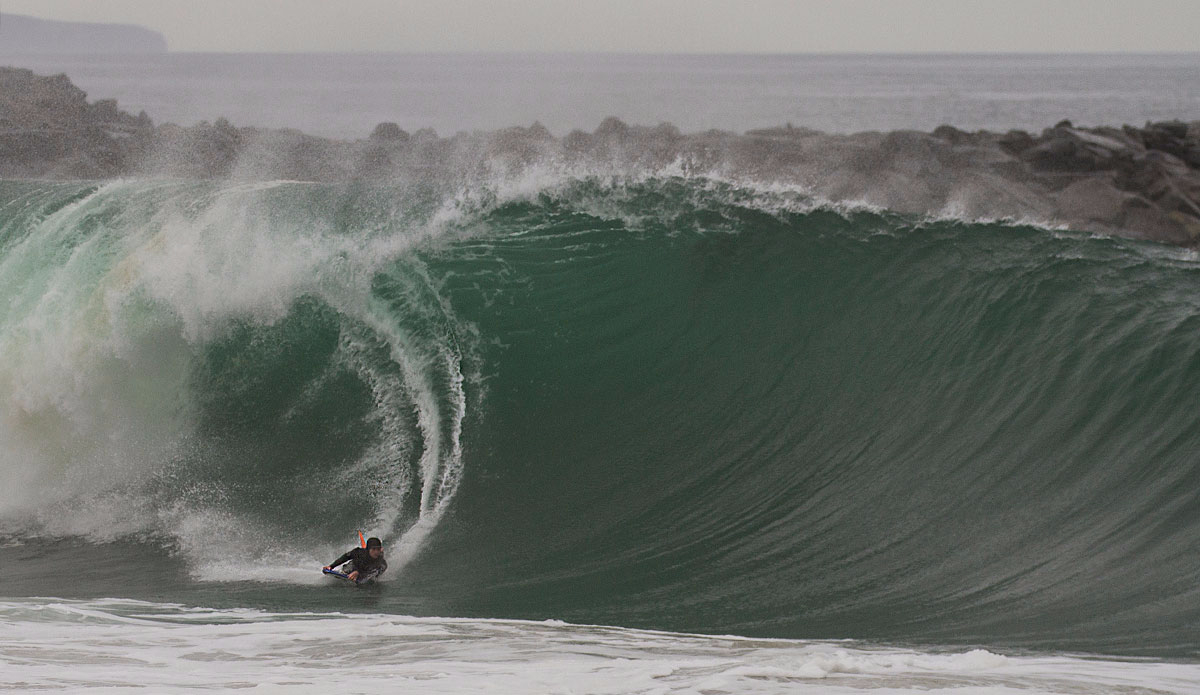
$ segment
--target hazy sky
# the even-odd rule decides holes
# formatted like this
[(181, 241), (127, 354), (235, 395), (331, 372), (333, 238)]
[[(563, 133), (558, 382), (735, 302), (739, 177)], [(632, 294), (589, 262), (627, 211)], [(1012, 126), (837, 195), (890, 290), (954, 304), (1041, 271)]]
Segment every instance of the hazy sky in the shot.
[(1200, 0), (0, 0), (0, 11), (51, 19), (140, 24), (164, 34), (172, 51), (260, 52), (452, 51), (773, 52), (1200, 52)]

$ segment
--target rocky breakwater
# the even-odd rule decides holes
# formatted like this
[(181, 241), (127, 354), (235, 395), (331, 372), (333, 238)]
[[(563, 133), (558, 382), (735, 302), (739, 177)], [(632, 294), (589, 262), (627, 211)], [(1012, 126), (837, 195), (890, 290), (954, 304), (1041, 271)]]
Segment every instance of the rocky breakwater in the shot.
[(116, 100), (87, 101), (86, 93), (71, 83), (66, 75), (40, 76), (27, 69), (0, 67), (0, 178), (95, 179), (136, 176), (161, 176), (210, 178), (236, 175), (235, 168), (248, 152), (267, 153), (260, 167), (247, 172), (276, 178), (333, 179), (346, 176), (346, 167), (334, 165), (347, 145), (305, 135), (296, 131), (233, 127), (226, 119), (184, 127), (169, 123), (156, 126), (144, 112), (135, 117), (119, 109)]
[(749, 132), (733, 149), (739, 168), (765, 176), (778, 176), (782, 172), (830, 200), (857, 200), (905, 213), (983, 218), (1011, 218), (1093, 232), (1193, 246), (1200, 245), (1200, 121), (1148, 123), (1144, 126), (1080, 128), (1065, 120), (1035, 136), (1026, 132), (966, 132), (944, 125), (929, 133), (910, 131), (832, 135), (796, 128), (779, 128)]
[(0, 68), (0, 178), (102, 178), (123, 175), (146, 153), (153, 127), (149, 118), (143, 113), (136, 117), (119, 110), (115, 100), (87, 101), (86, 94), (63, 75), (44, 77), (24, 69)]
[(121, 112), (114, 101), (92, 102), (64, 76), (40, 77), (27, 70), (0, 67), (0, 178), (88, 179), (133, 176), (378, 182), (418, 179), (439, 186), (485, 185), (498, 177), (521, 176), (529, 167), (560, 168), (566, 176), (676, 175), (716, 176), (757, 183), (795, 185), (832, 202), (863, 202), (905, 214), (1020, 220), (1193, 247), (1200, 246), (1200, 121), (1148, 123), (1144, 127), (1078, 128), (1066, 120), (1036, 135), (1023, 132), (966, 132), (944, 125), (929, 133), (909, 131), (832, 134), (788, 126), (738, 134), (723, 131), (683, 134), (670, 124), (648, 127), (628, 125), (615, 118), (605, 119), (594, 132), (574, 131), (558, 139), (539, 125), (441, 137), (429, 129), (409, 133), (392, 123), (381, 123), (367, 138), (350, 142), (313, 137), (295, 130), (237, 127), (224, 119), (183, 127)]
[(1192, 246), (1200, 242), (1200, 121), (1189, 123), (1174, 121), (1147, 124), (1143, 127), (1079, 129), (1064, 121), (1035, 139), (1014, 132), (999, 139), (999, 145), (1027, 165), (1035, 182), (1054, 193), (1056, 218), (1084, 223), (1077, 226), (1105, 231), (1115, 231)]

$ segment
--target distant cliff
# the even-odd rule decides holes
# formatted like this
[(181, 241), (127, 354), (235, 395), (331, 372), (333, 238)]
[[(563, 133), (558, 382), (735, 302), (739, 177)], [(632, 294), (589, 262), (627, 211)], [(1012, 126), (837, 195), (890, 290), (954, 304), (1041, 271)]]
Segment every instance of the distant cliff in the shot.
[(117, 54), (162, 53), (167, 51), (166, 39), (159, 33), (136, 25), (52, 21), (0, 12), (0, 54), (12, 55), (25, 54)]

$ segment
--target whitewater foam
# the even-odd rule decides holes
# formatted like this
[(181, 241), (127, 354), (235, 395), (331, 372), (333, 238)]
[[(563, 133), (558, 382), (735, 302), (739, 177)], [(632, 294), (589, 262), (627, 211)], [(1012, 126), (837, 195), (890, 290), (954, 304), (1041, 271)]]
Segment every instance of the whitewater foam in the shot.
[[(195, 376), (240, 333), (250, 336), (243, 359), (269, 360), (283, 348), (271, 335), (296, 320), (297, 307), (314, 300), (334, 312), (338, 337), (329, 361), (302, 384), (298, 399), (278, 412), (282, 423), (295, 420), (349, 371), (369, 388), (374, 406), (363, 421), (378, 431), (358, 458), (335, 472), (322, 471), (333, 490), (358, 485), (372, 505), (355, 523), (387, 539), (399, 539), (399, 557), (412, 557), (453, 496), (462, 463), (461, 434), (467, 407), (464, 367), (469, 339), (411, 251), (438, 231), (425, 215), (403, 216), (394, 201), (354, 221), (339, 220), (340, 191), (283, 181), (226, 184), (121, 181), (94, 187), (60, 184), (32, 188), (4, 207), (5, 245), (0, 260), (0, 330), (0, 392), (5, 395), (2, 499), (6, 532), (50, 536), (80, 535), (100, 542), (137, 534), (166, 535), (193, 561), (197, 578), (219, 577), (227, 568), (220, 559), (262, 537), (264, 523), (235, 509), (236, 482), (204, 478), (209, 434)], [(292, 548), (275, 552), (277, 569), (309, 559), (312, 548), (331, 549), (330, 541), (279, 527), (266, 535)], [(382, 274), (404, 291), (385, 302), (373, 296)], [(414, 485), (419, 490), (416, 508), (405, 506)], [(415, 412), (416, 428), (410, 427), (406, 413)], [(419, 476), (408, 474), (414, 455)]]
[(319, 613), (277, 613), (248, 609), (217, 610), (124, 600), (67, 601), (56, 599), (0, 600), (0, 657), (5, 683), (18, 688), (69, 691), (152, 689), (156, 694), (253, 688), (278, 693), (335, 690), (344, 693), (375, 693), (398, 689), (427, 693), (671, 693), (911, 693), (948, 692), (981, 695), (1102, 692), (1187, 694), (1200, 692), (1200, 666), (1152, 661), (1111, 661), (1064, 656), (1007, 656), (980, 649), (934, 652), (847, 642), (764, 640), (655, 632), (562, 623)]

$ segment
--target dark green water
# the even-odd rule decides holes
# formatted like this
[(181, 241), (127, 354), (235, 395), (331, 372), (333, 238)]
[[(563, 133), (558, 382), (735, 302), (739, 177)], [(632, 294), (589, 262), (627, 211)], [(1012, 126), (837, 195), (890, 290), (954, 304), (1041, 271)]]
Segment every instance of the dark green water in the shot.
[[(482, 190), (452, 200), (418, 183), (382, 189), (288, 184), (241, 188), (191, 184), (0, 184), (0, 481), (5, 595), (120, 596), (195, 603), (471, 616), (547, 618), (684, 631), (1042, 648), (1191, 657), (1200, 653), (1200, 431), (1200, 263), (1187, 251), (1016, 225), (925, 220), (816, 206), (797, 193), (758, 191), (709, 180), (661, 177), (627, 181), (568, 179), (519, 195)], [(386, 537), (393, 570), (385, 584), (362, 592), (315, 583), (314, 570), (350, 545), (357, 527)]]

